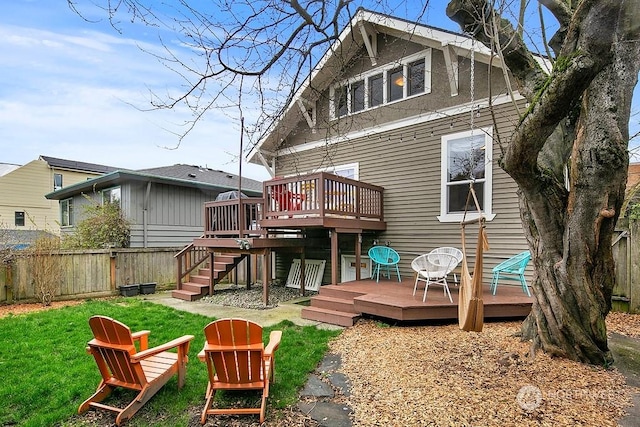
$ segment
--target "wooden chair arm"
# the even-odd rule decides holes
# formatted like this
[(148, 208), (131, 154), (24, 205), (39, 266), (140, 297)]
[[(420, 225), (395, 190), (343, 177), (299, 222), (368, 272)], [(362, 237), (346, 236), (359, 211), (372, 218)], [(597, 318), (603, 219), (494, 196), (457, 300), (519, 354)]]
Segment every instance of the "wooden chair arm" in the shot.
[(197, 356), (202, 362), (205, 362), (206, 360), (206, 354), (204, 349), (200, 351)]
[(269, 342), (264, 352), (265, 356), (272, 357), (274, 351), (278, 349), (281, 339), (282, 335), (282, 331), (272, 331), (270, 334)]
[(189, 343), (195, 337), (192, 335), (186, 335), (166, 343), (137, 353), (131, 356), (131, 361), (139, 361), (167, 350), (181, 346), (187, 346), (184, 350), (185, 355), (188, 351)]
[(148, 348), (148, 337), (151, 331), (147, 330), (143, 330), (131, 334), (132, 337), (134, 341), (134, 344), (137, 340), (139, 343), (139, 351), (147, 350)]

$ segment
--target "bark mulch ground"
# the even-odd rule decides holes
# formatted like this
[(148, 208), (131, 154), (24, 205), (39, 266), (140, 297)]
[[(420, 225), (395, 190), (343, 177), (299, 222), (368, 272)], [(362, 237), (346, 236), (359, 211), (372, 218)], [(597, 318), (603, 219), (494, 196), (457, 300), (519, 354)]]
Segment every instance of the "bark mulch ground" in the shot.
[[(607, 370), (549, 356), (540, 352), (533, 359), (529, 357), (529, 345), (517, 338), (521, 322), (486, 323), (482, 333), (462, 332), (456, 324), (412, 327), (387, 327), (372, 321), (364, 321), (347, 330), (331, 345), (331, 351), (342, 355), (342, 371), (351, 380), (351, 397), (347, 400), (352, 409), (355, 426), (596, 426), (616, 426), (636, 389), (625, 385), (625, 378), (616, 370)], [(640, 317), (613, 313), (608, 319), (609, 330), (640, 337)]]

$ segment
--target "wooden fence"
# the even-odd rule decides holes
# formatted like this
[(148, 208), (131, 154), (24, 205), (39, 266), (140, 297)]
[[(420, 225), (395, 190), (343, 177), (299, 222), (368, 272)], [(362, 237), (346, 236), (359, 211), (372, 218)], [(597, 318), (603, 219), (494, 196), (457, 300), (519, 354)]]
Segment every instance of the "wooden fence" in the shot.
[[(55, 299), (65, 299), (114, 295), (118, 293), (118, 285), (155, 282), (158, 288), (174, 286), (178, 267), (174, 257), (179, 248), (154, 249), (124, 249), (73, 251), (62, 251), (58, 254), (63, 268), (62, 279), (55, 294)], [(18, 255), (12, 267), (0, 267), (0, 303), (8, 302), (29, 301), (36, 299), (33, 281), (29, 272), (28, 261), (26, 257)]]
[(635, 313), (640, 313), (640, 220), (630, 220), (625, 218), (618, 221), (616, 231), (613, 242), (613, 252), (616, 268), (616, 285), (613, 291), (612, 301), (614, 310)]

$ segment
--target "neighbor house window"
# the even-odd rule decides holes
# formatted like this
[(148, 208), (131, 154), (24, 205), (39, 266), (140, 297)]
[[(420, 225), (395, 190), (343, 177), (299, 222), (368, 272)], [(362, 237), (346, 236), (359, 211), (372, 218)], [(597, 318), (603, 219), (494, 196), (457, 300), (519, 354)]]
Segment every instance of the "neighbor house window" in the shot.
[(427, 49), (396, 62), (379, 67), (350, 79), (331, 86), (330, 91), (330, 112), (333, 119), (356, 113), (388, 103), (423, 94), (430, 92), (430, 78), (431, 50)]
[(441, 142), (441, 214), (438, 218), (442, 222), (459, 221), (463, 218), (466, 209), (466, 219), (477, 218), (477, 210), (471, 197), (467, 203), (470, 185), (472, 184), (477, 197), (480, 208), (488, 220), (494, 219), (491, 211), (492, 193), (492, 171), (490, 157), (492, 150), (492, 128), (486, 128), (443, 136)]
[(120, 204), (121, 196), (121, 191), (120, 187), (114, 187), (102, 191), (102, 203), (105, 204), (111, 203)]
[(61, 214), (61, 226), (70, 226), (74, 224), (73, 217), (73, 200), (71, 199), (60, 200)]
[(15, 211), (15, 226), (19, 226), (20, 227), (25, 226), (25, 212), (23, 211)]
[(61, 189), (63, 186), (63, 175), (58, 173), (54, 173), (54, 186), (53, 184), (54, 191)]

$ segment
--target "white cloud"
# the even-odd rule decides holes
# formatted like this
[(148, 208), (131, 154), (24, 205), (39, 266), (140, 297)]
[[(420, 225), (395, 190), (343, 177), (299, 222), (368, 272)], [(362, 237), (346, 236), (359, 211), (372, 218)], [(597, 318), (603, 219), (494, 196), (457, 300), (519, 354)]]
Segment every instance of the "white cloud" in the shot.
[[(3, 81), (0, 86), (0, 162), (23, 164), (44, 155), (135, 169), (183, 163), (201, 165), (234, 173), (238, 172), (239, 131), (230, 119), (220, 112), (210, 111), (176, 149), (170, 150), (161, 147), (177, 147), (178, 135), (185, 131), (184, 123), (191, 117), (185, 109), (143, 112), (136, 108), (149, 108), (149, 90), (165, 92), (176, 86), (177, 76), (148, 54), (141, 51), (138, 46), (153, 50), (159, 47), (131, 39), (117, 37), (95, 31), (57, 32), (17, 26), (0, 25), (0, 49), (3, 53)], [(243, 165), (243, 175), (258, 179), (269, 178), (264, 168), (253, 165)]]

